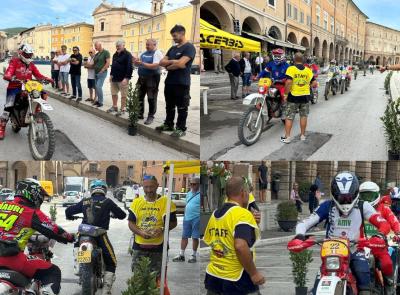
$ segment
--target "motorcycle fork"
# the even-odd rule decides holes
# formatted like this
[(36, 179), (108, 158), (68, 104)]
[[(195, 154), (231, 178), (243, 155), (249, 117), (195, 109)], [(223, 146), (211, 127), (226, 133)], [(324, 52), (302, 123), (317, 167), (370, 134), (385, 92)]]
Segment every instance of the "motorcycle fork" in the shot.
[(34, 118), (32, 102), (31, 98), (30, 97), (28, 98), (29, 104), (29, 109), (27, 113), (27, 118), (29, 115), (29, 122), (31, 126), (33, 134), (33, 140), (35, 141), (37, 140), (36, 131), (36, 123), (34, 122)]
[(264, 98), (259, 110), (259, 111), (256, 122), (255, 127), (256, 129), (258, 126), (259, 122), (262, 115), (262, 111), (264, 106), (266, 102), (266, 98), (264, 95)]

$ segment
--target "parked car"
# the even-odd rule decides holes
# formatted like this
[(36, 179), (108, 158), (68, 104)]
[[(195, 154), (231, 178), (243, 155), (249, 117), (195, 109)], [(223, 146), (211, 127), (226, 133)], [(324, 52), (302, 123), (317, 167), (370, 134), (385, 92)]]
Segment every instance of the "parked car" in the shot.
[(80, 193), (76, 191), (67, 191), (63, 193), (63, 207), (70, 206), (68, 205), (73, 205), (79, 202), (82, 198)]
[(179, 214), (184, 214), (186, 203), (186, 193), (177, 192), (173, 192), (171, 195), (172, 201), (175, 205), (176, 207), (176, 213)]
[(0, 201), (4, 202), (5, 201), (10, 199), (8, 198), (12, 198), (13, 201), (14, 197), (14, 191), (12, 189), (4, 188), (0, 190)]

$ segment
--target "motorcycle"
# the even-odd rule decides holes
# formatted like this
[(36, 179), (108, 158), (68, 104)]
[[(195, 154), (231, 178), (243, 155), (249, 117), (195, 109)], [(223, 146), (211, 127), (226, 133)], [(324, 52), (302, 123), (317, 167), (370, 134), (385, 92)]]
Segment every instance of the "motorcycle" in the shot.
[(354, 71), (354, 80), (356, 80), (358, 75), (358, 69), (355, 68)]
[[(42, 294), (41, 289), (41, 282), (34, 279), (29, 279), (19, 272), (4, 268), (0, 268), (0, 294), (21, 295), (37, 295)], [(48, 238), (41, 234), (35, 233), (29, 239), (27, 246), (28, 251), (29, 255), (35, 256), (39, 258), (50, 262), (53, 256), (53, 252), (49, 249), (55, 246), (56, 241)]]
[[(103, 287), (105, 267), (103, 260), (101, 248), (98, 247), (95, 238), (101, 236), (107, 232), (105, 229), (95, 226), (87, 224), (80, 224), (78, 230), (78, 247), (74, 249), (75, 267), (75, 273), (79, 278), (78, 282), (82, 287), (82, 295), (94, 295), (98, 289)], [(74, 217), (75, 220), (83, 217)]]
[(14, 106), (4, 109), (10, 112), (10, 119), (12, 126), (12, 130), (17, 134), (22, 128), (29, 127), (28, 134), (29, 147), (32, 155), (35, 160), (49, 160), (52, 158), (55, 148), (55, 133), (53, 124), (50, 118), (44, 111), (50, 111), (54, 109), (47, 101), (48, 95), (43, 89), (43, 84), (47, 84), (47, 81), (32, 80), (24, 81), (16, 79), (12, 81), (19, 81), (22, 85), (21, 92), (16, 96)]
[(356, 280), (350, 269), (350, 263), (351, 247), (356, 245), (358, 250), (364, 253), (366, 258), (370, 261), (371, 272), (373, 280), (371, 286), (373, 294), (384, 294), (384, 284), (382, 274), (374, 261), (374, 257), (371, 253), (371, 249), (374, 245), (370, 244), (367, 239), (360, 239), (357, 243), (346, 238), (333, 238), (313, 239), (310, 235), (308, 238), (299, 245), (288, 244), (288, 250), (294, 252), (300, 252), (315, 245), (321, 246), (320, 254), (322, 263), (314, 285), (313, 294), (318, 295), (326, 294), (337, 295), (354, 295), (358, 294)]
[[(311, 102), (312, 104), (316, 104), (318, 102), (319, 92), (319, 84), (317, 81), (317, 85), (315, 87), (311, 87)], [(314, 78), (317, 79), (319, 74), (319, 70), (315, 70), (314, 72), (313, 70)]]
[(328, 97), (330, 90), (334, 96), (335, 95), (338, 91), (338, 85), (337, 76), (335, 72), (330, 70), (328, 73), (328, 76), (326, 80), (325, 91), (324, 96), (326, 101), (327, 99), (328, 101)]
[(239, 122), (238, 133), (239, 140), (245, 145), (249, 146), (257, 142), (261, 135), (264, 125), (268, 123), (273, 118), (281, 118), (282, 122), (284, 123), (282, 116), (284, 109), (284, 105), (278, 88), (284, 86), (284, 82), (281, 80), (276, 80), (273, 84), (271, 78), (263, 78), (259, 80), (258, 87), (258, 93), (251, 94), (245, 97), (242, 104), (250, 107), (244, 112)]
[(370, 72), (373, 76), (374, 71), (374, 67), (370, 67)]
[(341, 70), (341, 73), (339, 87), (341, 91), (341, 94), (345, 93), (344, 92), (344, 91), (348, 91), (348, 87), (350, 86), (349, 74), (347, 70), (346, 69), (342, 69), (344, 70)]

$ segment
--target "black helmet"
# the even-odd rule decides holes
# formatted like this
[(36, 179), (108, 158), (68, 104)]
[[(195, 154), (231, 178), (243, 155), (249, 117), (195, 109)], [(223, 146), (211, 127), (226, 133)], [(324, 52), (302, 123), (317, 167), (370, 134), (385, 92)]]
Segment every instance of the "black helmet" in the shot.
[(355, 174), (351, 172), (347, 171), (343, 171), (338, 173), (333, 179), (331, 183), (331, 191), (333, 198), (333, 200), (338, 208), (343, 214), (348, 215), (354, 206), (357, 202), (359, 197), (359, 181)]
[(28, 201), (33, 204), (36, 208), (39, 208), (43, 202), (45, 196), (48, 196), (47, 192), (43, 189), (38, 181), (34, 179), (30, 178), (25, 179), (17, 182), (16, 187), (16, 191), (15, 196), (20, 197)]

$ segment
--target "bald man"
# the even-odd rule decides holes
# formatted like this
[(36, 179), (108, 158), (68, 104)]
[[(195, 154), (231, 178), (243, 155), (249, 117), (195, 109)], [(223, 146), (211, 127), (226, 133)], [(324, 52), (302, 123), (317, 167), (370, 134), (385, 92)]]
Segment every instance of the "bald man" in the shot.
[(249, 186), (246, 180), (241, 177), (232, 177), (227, 181), (226, 188), (226, 192), (228, 200), (221, 208), (213, 212), (205, 231), (204, 242), (211, 247), (210, 256), (210, 262), (207, 267), (205, 281), (205, 286), (208, 295), (249, 294), (254, 295), (259, 294), (259, 285), (265, 284), (265, 278), (257, 269), (253, 260), (254, 254), (254, 245), (259, 236), (259, 230), (256, 222), (251, 212), (246, 209), (249, 201)]
[(102, 46), (101, 42), (96, 41), (95, 44), (95, 48), (97, 52), (93, 60), (93, 67), (95, 70), (95, 88), (97, 96), (97, 101), (93, 104), (98, 107), (103, 107), (103, 85), (105, 80), (107, 76), (107, 71), (111, 63), (111, 59), (109, 51), (105, 50)]
[(231, 88), (231, 99), (234, 100), (239, 99), (238, 95), (237, 94), (239, 86), (239, 77), (241, 72), (240, 67), (240, 62), (239, 64), (240, 58), (240, 54), (238, 53), (234, 53), (233, 57), (230, 61), (225, 67), (225, 70), (228, 72), (230, 80)]

